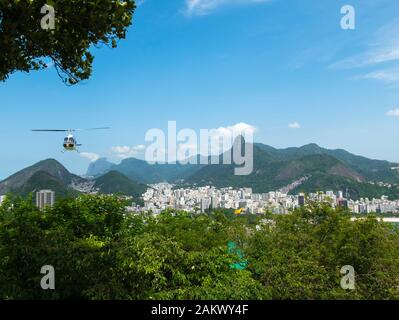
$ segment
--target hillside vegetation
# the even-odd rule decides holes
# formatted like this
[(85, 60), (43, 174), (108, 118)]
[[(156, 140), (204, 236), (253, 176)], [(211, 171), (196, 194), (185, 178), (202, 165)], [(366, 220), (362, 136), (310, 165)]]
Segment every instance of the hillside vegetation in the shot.
[[(167, 211), (156, 217), (146, 214), (134, 215), (125, 213), (125, 205), (117, 196), (86, 196), (60, 201), (52, 208), (40, 211), (29, 201), (18, 198), (8, 199), (0, 208), (0, 299), (367, 299), (399, 299), (399, 232), (389, 225), (378, 221), (373, 216), (350, 222), (350, 214), (319, 204), (311, 204), (286, 215), (236, 216), (228, 212), (219, 211), (200, 215)], [(42, 290), (40, 286), (42, 275), (40, 271), (45, 264), (55, 268), (55, 290)], [(355, 290), (345, 290), (340, 285), (342, 278), (341, 267), (351, 265), (355, 271)], [(238, 250), (230, 250), (233, 242)], [(244, 268), (235, 268), (238, 263)]]

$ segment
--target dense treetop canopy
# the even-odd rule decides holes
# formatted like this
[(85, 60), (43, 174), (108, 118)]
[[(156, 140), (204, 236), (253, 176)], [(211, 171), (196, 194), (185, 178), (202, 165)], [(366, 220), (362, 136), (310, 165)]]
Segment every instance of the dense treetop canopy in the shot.
[[(380, 222), (373, 216), (355, 221), (350, 221), (350, 214), (324, 205), (311, 204), (286, 215), (250, 215), (236, 216), (232, 212), (219, 210), (204, 215), (168, 210), (155, 217), (151, 213), (135, 214), (125, 212), (126, 203), (114, 196), (83, 195), (75, 199), (59, 201), (54, 207), (41, 211), (34, 206), (33, 201), (9, 197), (0, 207), (0, 299), (236, 299), (399, 299), (399, 232), (390, 225)], [(55, 290), (42, 290), (39, 284), (43, 275), (39, 272), (45, 264), (55, 268)], [(355, 290), (346, 290), (341, 287), (342, 276), (341, 267), (351, 265), (355, 271)], [(247, 261), (241, 269), (233, 267), (243, 261)], [(237, 250), (228, 250), (232, 241)]]
[[(128, 27), (131, 23), (135, 7), (135, 0), (0, 0), (0, 81), (4, 81), (13, 73), (17, 71), (28, 71), (43, 69), (53, 64), (59, 74), (67, 84), (75, 84), (90, 77), (92, 69), (93, 56), (90, 52), (90, 47), (105, 44), (113, 48), (117, 46), (117, 40), (125, 38)], [(52, 18), (54, 20), (53, 29), (51, 25)]]

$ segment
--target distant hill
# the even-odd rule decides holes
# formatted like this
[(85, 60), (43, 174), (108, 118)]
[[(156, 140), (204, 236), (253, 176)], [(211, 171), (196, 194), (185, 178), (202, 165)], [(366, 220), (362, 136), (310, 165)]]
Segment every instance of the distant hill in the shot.
[(94, 188), (97, 189), (100, 193), (109, 194), (120, 194), (132, 196), (138, 198), (146, 191), (147, 187), (145, 184), (141, 184), (134, 181), (125, 176), (119, 172), (115, 171), (111, 171), (96, 179), (95, 180)]
[(105, 158), (101, 158), (96, 161), (92, 162), (91, 162), (88, 168), (87, 173), (86, 175), (89, 176), (93, 177), (97, 177), (106, 173), (111, 170), (113, 166), (115, 166), (116, 165), (106, 160), (108, 159)]
[(257, 145), (254, 145), (254, 166), (252, 174), (245, 176), (238, 176), (234, 175), (234, 171), (235, 165), (209, 165), (202, 168), (184, 181), (189, 184), (197, 184), (202, 185), (209, 184), (221, 187), (231, 186), (236, 187), (252, 187), (255, 192), (264, 192), (281, 188), (303, 177), (310, 177), (320, 173), (345, 177), (358, 182), (363, 181), (363, 177), (355, 171), (337, 159), (326, 154), (319, 154), (299, 155), (295, 157), (284, 159), (264, 150)]
[[(20, 190), (24, 190), (26, 191), (29, 185), (35, 187), (32, 183), (36, 181), (41, 186), (45, 180), (55, 180), (61, 185), (66, 187), (74, 183), (79, 183), (85, 180), (84, 179), (69, 172), (64, 166), (54, 159), (48, 159), (39, 162), (16, 173), (0, 182), (0, 194), (5, 194), (12, 191)], [(44, 175), (45, 172), (48, 175)]]
[[(143, 183), (169, 182), (178, 184), (182, 186), (201, 185), (213, 185), (217, 187), (252, 187), (255, 192), (265, 192), (290, 187), (291, 192), (296, 193), (303, 191), (308, 192), (331, 190), (341, 190), (348, 193), (352, 198), (367, 197), (386, 195), (392, 198), (399, 198), (398, 189), (395, 185), (399, 183), (399, 172), (391, 168), (399, 167), (399, 164), (381, 160), (375, 160), (353, 154), (341, 149), (332, 150), (323, 148), (313, 143), (298, 147), (279, 149), (260, 143), (253, 144), (254, 152), (254, 169), (251, 175), (245, 176), (234, 176), (235, 165), (199, 165), (159, 164), (151, 165), (142, 160), (131, 158), (123, 160), (119, 165), (112, 164), (103, 159), (91, 165), (87, 174), (93, 173), (93, 168), (98, 168), (117, 171), (136, 181)], [(369, 182), (381, 182), (395, 184), (390, 188), (376, 185)], [(219, 163), (222, 163), (222, 155), (220, 155)]]
[(399, 173), (391, 168), (399, 165), (388, 161), (374, 160), (352, 154), (343, 150), (330, 150), (322, 148), (315, 144), (311, 144), (298, 148), (277, 149), (257, 142), (254, 146), (254, 168), (253, 173), (247, 176), (234, 176), (234, 165), (209, 165), (202, 168), (186, 179), (185, 183), (189, 185), (213, 185), (219, 187), (252, 187), (255, 192), (264, 192), (281, 189), (303, 178), (307, 178), (291, 190), (292, 193), (337, 190), (347, 191), (350, 197), (354, 199), (361, 197), (379, 197), (384, 194), (392, 198), (399, 198), (399, 190), (395, 185), (390, 188), (371, 184), (370, 181), (385, 182), (399, 184)]
[(336, 149), (332, 150), (323, 148), (313, 143), (298, 148), (294, 147), (283, 149), (278, 149), (259, 143), (254, 144), (262, 150), (268, 153), (277, 159), (284, 160), (293, 159), (308, 155), (314, 155), (318, 154), (329, 155), (339, 160), (348, 167), (354, 170), (366, 180), (381, 181), (392, 183), (398, 183), (399, 179), (399, 175), (397, 170), (392, 170), (393, 166), (397, 168), (398, 164), (383, 160), (376, 160), (353, 154), (342, 149)]
[(166, 164), (150, 164), (146, 161), (134, 158), (129, 158), (124, 160), (119, 164), (113, 164), (103, 159), (100, 159), (90, 165), (86, 175), (91, 176), (97, 176), (110, 171), (117, 171), (131, 179), (143, 183), (147, 184), (161, 182), (168, 182), (173, 183), (186, 178), (202, 167), (199, 165)]
[[(249, 176), (234, 176), (235, 165), (226, 165), (220, 164), (214, 165), (150, 164), (145, 161), (133, 158), (125, 159), (119, 164), (113, 164), (104, 158), (90, 164), (87, 175), (95, 177), (91, 179), (85, 179), (71, 173), (61, 164), (52, 158), (37, 163), (16, 173), (0, 182), (0, 194), (12, 192), (24, 195), (39, 189), (54, 189), (60, 197), (73, 196), (80, 192), (92, 192), (97, 189), (100, 193), (114, 193), (130, 195), (136, 198), (144, 192), (148, 183), (166, 182), (175, 183), (182, 186), (203, 185), (213, 185), (217, 187), (252, 187), (255, 192), (266, 192), (283, 188), (293, 193), (333, 190), (341, 190), (348, 193), (354, 199), (361, 197), (379, 197), (384, 194), (392, 198), (399, 198), (399, 174), (397, 168), (399, 164), (381, 160), (375, 160), (352, 154), (342, 149), (332, 150), (326, 149), (314, 144), (310, 144), (297, 148), (278, 149), (257, 142), (253, 145), (254, 155), (254, 170)], [(371, 182), (382, 182), (386, 185), (371, 184)], [(218, 162), (222, 163), (222, 154)]]
[(379, 198), (384, 195), (389, 197), (391, 199), (399, 199), (399, 192), (397, 187), (389, 188), (368, 183), (353, 181), (355, 180), (349, 178), (340, 176), (319, 173), (314, 175), (291, 191), (291, 193), (296, 194), (303, 192), (306, 193), (318, 191), (335, 190), (335, 191), (339, 190), (343, 191), (344, 195), (348, 195), (349, 198), (356, 200), (362, 197), (375, 198)]
[(33, 193), (40, 190), (47, 189), (54, 191), (58, 198), (67, 198), (77, 196), (79, 193), (75, 190), (62, 182), (55, 177), (44, 171), (37, 171), (29, 178), (25, 184), (17, 188), (11, 190), (12, 193), (20, 195), (24, 197), (28, 195), (29, 193)]
[(0, 182), (0, 194), (6, 194), (10, 192), (18, 195), (25, 196), (32, 192), (44, 189), (50, 189), (55, 191), (57, 198), (73, 197), (83, 192), (97, 192), (107, 194), (121, 194), (135, 197), (138, 202), (140, 195), (146, 191), (146, 185), (135, 182), (118, 172), (112, 171), (105, 174), (94, 179), (85, 179), (71, 173), (60, 163), (53, 159), (48, 159), (37, 163), (14, 174), (8, 178)]

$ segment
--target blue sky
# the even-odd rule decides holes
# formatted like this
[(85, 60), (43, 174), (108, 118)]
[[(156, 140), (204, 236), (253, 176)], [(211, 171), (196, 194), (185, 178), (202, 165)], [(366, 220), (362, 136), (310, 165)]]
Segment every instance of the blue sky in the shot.
[[(398, 134), (399, 114), (399, 2), (395, 0), (347, 0), (343, 1), (297, 0), (145, 0), (139, 5), (126, 40), (120, 42), (117, 49), (102, 48), (93, 50), (95, 57), (93, 78), (81, 85), (66, 87), (59, 79), (54, 69), (26, 74), (14, 73), (7, 82), (0, 85), (1, 134), (3, 138), (0, 165), (0, 179), (44, 158), (56, 158), (72, 171), (79, 174), (86, 172), (90, 156), (105, 156), (117, 162), (124, 155), (114, 150), (129, 150), (130, 155), (143, 144), (146, 131), (152, 128), (166, 129), (168, 120), (176, 120), (179, 129), (188, 127), (193, 129), (226, 127), (243, 122), (258, 128), (254, 140), (277, 147), (298, 146), (312, 142), (328, 148), (343, 148), (356, 154), (399, 162)], [(83, 154), (60, 152), (63, 135), (32, 133), (31, 128), (88, 128), (109, 125), (113, 130), (101, 132), (82, 132), (78, 134)], [(343, 30), (340, 26), (341, 6), (351, 4), (356, 10), (356, 30)]]

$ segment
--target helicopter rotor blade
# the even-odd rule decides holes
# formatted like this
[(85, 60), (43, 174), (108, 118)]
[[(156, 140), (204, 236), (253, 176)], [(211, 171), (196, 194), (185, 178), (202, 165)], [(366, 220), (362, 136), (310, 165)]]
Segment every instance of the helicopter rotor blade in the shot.
[(97, 128), (78, 129), (75, 130), (79, 131), (85, 131), (100, 130), (108, 130), (112, 128), (109, 127), (99, 127)]
[(99, 127), (97, 128), (79, 129), (34, 129), (31, 131), (36, 132), (70, 132), (83, 131), (100, 130), (105, 130), (112, 129), (109, 127)]
[(73, 129), (69, 130), (63, 129), (34, 129), (31, 131), (36, 132), (67, 132), (76, 131)]

